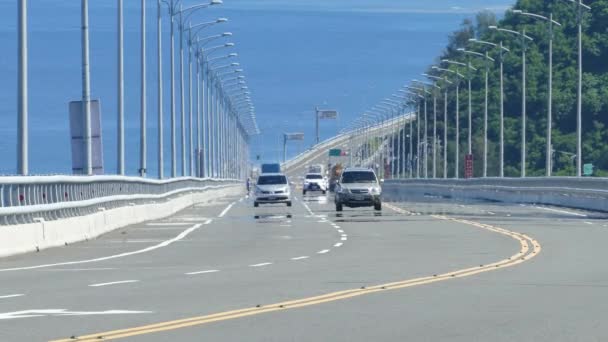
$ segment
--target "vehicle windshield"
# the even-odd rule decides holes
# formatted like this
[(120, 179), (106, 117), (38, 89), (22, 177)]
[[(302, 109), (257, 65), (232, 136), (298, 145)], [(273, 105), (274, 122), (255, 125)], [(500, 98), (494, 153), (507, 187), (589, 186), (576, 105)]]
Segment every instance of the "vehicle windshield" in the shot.
[(306, 179), (322, 179), (324, 178), (320, 175), (308, 175), (307, 174)]
[(280, 175), (277, 175), (273, 176), (263, 176), (259, 177), (257, 184), (260, 185), (285, 185), (287, 184), (287, 180), (285, 176)]
[(347, 183), (373, 183), (377, 182), (374, 172), (364, 171), (352, 171), (350, 172), (345, 172), (342, 176), (342, 183), (346, 184)]

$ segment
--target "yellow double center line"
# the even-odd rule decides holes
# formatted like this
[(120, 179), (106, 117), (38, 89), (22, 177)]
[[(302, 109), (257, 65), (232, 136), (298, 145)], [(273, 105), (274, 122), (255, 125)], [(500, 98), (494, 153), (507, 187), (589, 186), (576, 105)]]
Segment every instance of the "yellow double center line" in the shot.
[(470, 276), (520, 264), (536, 256), (541, 250), (540, 244), (534, 239), (524, 234), (493, 226), (467, 220), (452, 218), (440, 215), (431, 215), (436, 219), (455, 222), (472, 226), (511, 237), (520, 242), (521, 250), (512, 256), (494, 263), (463, 269), (441, 274), (361, 288), (334, 292), (322, 295), (267, 305), (253, 307), (207, 315), (188, 318), (129, 328), (51, 341), (52, 342), (94, 341), (120, 339), (135, 336), (173, 330), (244, 317), (263, 314), (276, 311), (286, 310), (321, 304), (379, 292), (416, 286)]

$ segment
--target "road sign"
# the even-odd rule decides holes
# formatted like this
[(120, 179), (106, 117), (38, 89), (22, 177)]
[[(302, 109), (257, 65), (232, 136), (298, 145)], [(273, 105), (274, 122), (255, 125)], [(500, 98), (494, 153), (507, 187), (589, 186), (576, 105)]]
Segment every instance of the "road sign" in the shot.
[(592, 176), (593, 174), (594, 169), (594, 165), (590, 163), (583, 165), (583, 175), (586, 176)]
[[(70, 131), (71, 136), (72, 158), (72, 166), (73, 174), (86, 174), (86, 144), (85, 139), (86, 131), (84, 123), (84, 119), (83, 106), (81, 101), (71, 101), (69, 105)], [(90, 119), (91, 131), (92, 161), (93, 175), (104, 175), (103, 154), (102, 129), (101, 122), (101, 113), (100, 102), (97, 100), (90, 100), (91, 115)]]
[(332, 157), (337, 157), (342, 156), (342, 150), (340, 149), (330, 149), (329, 152), (329, 156)]
[(468, 154), (466, 155), (465, 156), (465, 177), (466, 179), (473, 178), (474, 171), (473, 164), (473, 156), (472, 154)]
[(285, 140), (304, 140), (304, 133), (285, 133)]
[(318, 110), (317, 113), (319, 119), (337, 119), (338, 115), (338, 112), (335, 110)]

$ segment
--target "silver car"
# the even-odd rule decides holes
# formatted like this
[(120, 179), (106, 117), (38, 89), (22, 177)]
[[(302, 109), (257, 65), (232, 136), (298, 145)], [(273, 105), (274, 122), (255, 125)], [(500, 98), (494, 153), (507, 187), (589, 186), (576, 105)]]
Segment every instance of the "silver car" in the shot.
[(276, 173), (270, 174), (263, 174), (259, 176), (254, 191), (254, 207), (257, 207), (261, 204), (270, 204), (285, 203), (288, 207), (292, 206), (291, 193), (290, 186), (287, 178), (284, 174)]
[(380, 211), (382, 208), (381, 199), (382, 189), (374, 171), (370, 169), (362, 168), (348, 168), (344, 170), (336, 187), (335, 199), (336, 211), (342, 211), (344, 205), (351, 208), (373, 206), (375, 210)]

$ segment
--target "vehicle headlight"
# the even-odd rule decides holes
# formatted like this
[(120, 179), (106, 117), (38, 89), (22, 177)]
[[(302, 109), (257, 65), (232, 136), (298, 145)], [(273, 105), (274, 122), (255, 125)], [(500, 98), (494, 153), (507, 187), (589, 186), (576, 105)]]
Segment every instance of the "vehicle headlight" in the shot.
[(380, 195), (381, 193), (381, 189), (376, 187), (374, 187), (370, 189), (370, 193), (373, 195)]

